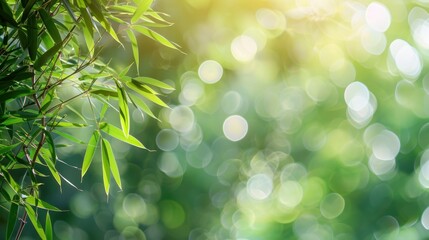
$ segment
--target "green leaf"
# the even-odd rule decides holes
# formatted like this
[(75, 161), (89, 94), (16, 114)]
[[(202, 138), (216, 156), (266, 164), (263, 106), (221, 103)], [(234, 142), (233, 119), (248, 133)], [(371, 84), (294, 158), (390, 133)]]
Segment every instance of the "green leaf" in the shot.
[(38, 44), (39, 37), (38, 36), (38, 28), (36, 16), (36, 15), (35, 11), (34, 13), (30, 15), (30, 17), (27, 22), (27, 29), (28, 43), (29, 43), (28, 47), (28, 51), (31, 59), (33, 61), (35, 60), (37, 56)]
[(100, 6), (104, 6), (97, 0), (91, 0), (87, 5), (90, 9), (91, 12), (95, 17), (101, 25), (106, 31), (108, 33), (109, 33), (112, 38), (122, 45), (116, 33), (106, 18), (105, 18), (102, 7)]
[(19, 196), (17, 195), (15, 195), (13, 199), (14, 200), (11, 204), (9, 211), (7, 224), (6, 233), (6, 238), (4, 239), (11, 239), (12, 234), (16, 223), (17, 222), (18, 206), (17, 202), (19, 201)]
[[(58, 171), (55, 166), (55, 162), (56, 160), (52, 154), (52, 147), (50, 146), (49, 149), (43, 148), (41, 148), (40, 153), (40, 157), (43, 159), (52, 175), (56, 181), (59, 185), (61, 188), (61, 178)], [(48, 144), (50, 145), (52, 144)]]
[(6, 153), (11, 151), (12, 150), (16, 147), (20, 145), (22, 143), (20, 142), (10, 145), (4, 145), (0, 144), (0, 155), (2, 155)]
[(108, 123), (104, 122), (100, 122), (100, 128), (102, 131), (115, 138), (131, 145), (144, 149), (146, 149), (142, 143), (137, 139), (131, 135), (130, 134), (127, 138), (124, 134), (122, 130)]
[(142, 34), (170, 48), (174, 49), (179, 50), (174, 44), (167, 39), (161, 35), (143, 26), (133, 25), (132, 28)]
[(25, 6), (22, 16), (20, 20), (22, 23), (27, 19), (32, 8), (36, 2), (36, 0), (29, 0)]
[(158, 120), (158, 119), (153, 113), (150, 109), (145, 102), (138, 97), (132, 94), (129, 94), (129, 96), (131, 100), (139, 109), (147, 114), (153, 118)]
[(154, 0), (141, 0), (139, 3), (137, 8), (131, 20), (131, 23), (135, 23), (139, 20), (140, 16), (148, 10), (153, 1)]
[(53, 132), (64, 138), (76, 143), (81, 144), (86, 144), (85, 142), (75, 137), (74, 136), (64, 132), (56, 130), (51, 131)]
[(49, 212), (49, 210), (46, 214), (45, 231), (45, 235), (46, 233), (47, 240), (53, 240), (53, 233), (52, 224)]
[(46, 138), (46, 142), (48, 145), (50, 153), (52, 158), (52, 161), (55, 165), (56, 161), (56, 154), (54, 142), (52, 137), (49, 131), (45, 130), (44, 131)]
[(113, 151), (110, 144), (106, 139), (102, 139), (103, 143), (103, 148), (105, 151), (110, 166), (110, 170), (113, 176), (115, 181), (119, 187), (121, 190), (122, 188), (121, 181), (119, 171), (115, 157), (113, 153)]
[(81, 17), (82, 15), (84, 20), (84, 26), (83, 24), (82, 29), (84, 36), (86, 45), (91, 56), (91, 58), (94, 54), (94, 49), (95, 51), (94, 45), (95, 47), (93, 36), (93, 23), (91, 19), (90, 13), (88, 12), (86, 8), (82, 8), (80, 9), (81, 13)]
[(137, 77), (132, 79), (134, 80), (141, 83), (146, 84), (152, 85), (163, 89), (170, 90), (175, 90), (174, 88), (167, 84), (163, 82), (153, 78), (147, 77)]
[(0, 22), (4, 21), (5, 22), (10, 24), (11, 26), (18, 27), (18, 24), (14, 18), (13, 14), (11, 9), (5, 0), (0, 0)]
[(108, 150), (106, 146), (106, 142), (108, 142), (104, 139), (102, 139), (102, 145), (101, 149), (102, 155), (102, 170), (103, 182), (105, 190), (106, 195), (108, 195), (110, 187), (110, 172), (109, 155)]
[(129, 88), (133, 90), (147, 99), (163, 107), (165, 107), (169, 108), (167, 104), (166, 104), (159, 98), (155, 95), (149, 92), (148, 91), (148, 90), (139, 85), (138, 85), (133, 82), (127, 82), (126, 84)]
[(37, 198), (37, 199), (33, 196), (28, 196), (25, 198), (25, 202), (28, 204), (37, 208), (43, 209), (51, 211), (61, 212), (64, 210), (61, 210), (54, 206), (42, 200)]
[(125, 90), (120, 86), (118, 82), (116, 82), (117, 88), (118, 97), (118, 101), (120, 117), (120, 121), (124, 135), (127, 137), (129, 136), (130, 126), (130, 117), (128, 105), (127, 96)]
[(126, 30), (128, 36), (131, 43), (133, 54), (134, 59), (136, 64), (137, 72), (138, 76), (139, 74), (139, 70), (140, 66), (139, 59), (139, 52), (137, 39), (133, 31), (129, 29)]
[(36, 60), (34, 64), (34, 68), (37, 70), (41, 70), (41, 67), (45, 65), (49, 59), (50, 61), (56, 53), (60, 50), (62, 46), (62, 43), (63, 42), (55, 44), (52, 48), (49, 49), (44, 53)]
[(59, 121), (61, 122), (57, 122), (53, 124), (49, 124), (49, 126), (59, 127), (72, 128), (80, 128), (89, 126), (86, 124), (84, 124), (71, 122)]
[(6, 102), (22, 97), (31, 95), (35, 93), (35, 91), (31, 89), (26, 87), (24, 87), (14, 90), (8, 91), (2, 94), (0, 94), (0, 102)]
[(0, 164), (0, 169), (4, 179), (5, 179), (11, 188), (17, 193), (19, 192), (21, 188), (20, 187), (10, 174), (8, 170), (4, 168), (4, 166)]
[(56, 43), (58, 43), (62, 42), (62, 40), (58, 30), (53, 19), (50, 15), (44, 8), (40, 8), (39, 11), (39, 13), (46, 28), (49, 34)]
[(97, 145), (99, 141), (100, 135), (98, 131), (94, 131), (89, 141), (84, 157), (83, 163), (82, 165), (81, 178), (83, 178), (83, 177), (87, 171), (92, 161)]
[(42, 239), (46, 239), (46, 236), (43, 228), (39, 221), (38, 222), (37, 216), (34, 210), (31, 206), (26, 204), (25, 207), (25, 209), (29, 218), (33, 225), (33, 226), (40, 237)]

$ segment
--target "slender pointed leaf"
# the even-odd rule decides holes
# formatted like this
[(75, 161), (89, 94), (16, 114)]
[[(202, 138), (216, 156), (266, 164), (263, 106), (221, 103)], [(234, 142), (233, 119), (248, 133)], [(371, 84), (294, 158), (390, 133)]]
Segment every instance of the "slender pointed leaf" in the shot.
[(174, 44), (164, 37), (158, 33), (150, 29), (143, 26), (133, 25), (132, 28), (142, 34), (170, 48), (174, 49), (179, 50)]
[(124, 132), (125, 137), (129, 137), (130, 125), (130, 117), (128, 105), (127, 96), (125, 90), (120, 86), (118, 82), (116, 83), (117, 85), (118, 101), (120, 117), (120, 121), (122, 128), (123, 134)]
[(44, 53), (36, 60), (34, 64), (34, 68), (37, 70), (40, 70), (42, 66), (44, 66), (47, 62), (47, 61), (52, 59), (55, 54), (60, 50), (62, 46), (62, 43), (63, 42), (55, 44), (52, 48), (49, 49)]
[(27, 29), (28, 41), (29, 45), (28, 46), (28, 50), (31, 60), (33, 61), (35, 60), (37, 56), (38, 44), (39, 37), (38, 36), (38, 28), (36, 16), (36, 15), (35, 11), (34, 13), (30, 15), (30, 17), (27, 22)]
[(46, 164), (49, 170), (56, 181), (59, 185), (61, 188), (61, 179), (59, 175), (59, 173), (55, 166), (55, 160), (52, 158), (54, 157), (52, 154), (52, 149), (41, 148), (40, 153), (40, 155)]
[(131, 145), (141, 148), (146, 149), (142, 143), (137, 139), (131, 135), (130, 134), (127, 138), (124, 134), (122, 130), (116, 127), (115, 126), (105, 122), (101, 122), (99, 126), (102, 131), (115, 138)]
[(36, 199), (35, 197), (31, 196), (27, 196), (25, 199), (26, 203), (32, 206), (43, 209), (51, 211), (61, 212), (63, 211), (54, 206), (40, 199)]
[(55, 164), (56, 160), (56, 154), (54, 142), (52, 137), (49, 131), (44, 130), (44, 131), (46, 138), (46, 142), (48, 145), (51, 155), (53, 164)]
[(106, 152), (109, 164), (110, 164), (110, 170), (112, 174), (115, 181), (121, 190), (122, 188), (121, 181), (119, 171), (117, 164), (112, 148), (110, 144), (106, 139), (102, 139), (103, 143), (103, 146)]
[(81, 8), (81, 15), (82, 15), (84, 20), (84, 24), (82, 25), (82, 29), (87, 47), (91, 57), (94, 55), (94, 49), (95, 51), (94, 45), (95, 47), (93, 36), (93, 23), (91, 19), (90, 13), (88, 12), (86, 8)]
[(140, 86), (132, 82), (128, 82), (126, 83), (128, 87), (144, 97), (149, 100), (163, 107), (167, 107), (168, 109), (168, 105), (166, 104), (159, 98), (155, 95), (151, 93), (147, 92), (148, 91), (141, 86)]
[(141, 83), (146, 84), (152, 85), (163, 89), (170, 90), (175, 90), (174, 88), (167, 84), (159, 80), (153, 78), (147, 77), (137, 77), (132, 79), (134, 80)]
[(42, 239), (46, 239), (46, 235), (42, 226), (39, 221), (38, 222), (37, 216), (34, 210), (31, 206), (26, 204), (25, 207), (25, 209), (30, 220), (33, 225), (33, 226), (40, 237)]
[(44, 8), (40, 8), (39, 11), (39, 13), (46, 28), (49, 34), (56, 43), (60, 43), (62, 40), (58, 30), (56, 26), (54, 21), (50, 15)]
[[(81, 144), (86, 144), (85, 142), (75, 137), (74, 136), (64, 132), (56, 130), (53, 130), (53, 132), (64, 138), (76, 143)], [(57, 147), (59, 147), (58, 144)]]
[(6, 238), (4, 238), (8, 240), (11, 239), (12, 234), (17, 221), (18, 208), (18, 204), (15, 202), (19, 201), (19, 199), (18, 195), (15, 195), (14, 197), (14, 201), (12, 202), (9, 210), (7, 226), (6, 231)]
[(131, 100), (139, 109), (147, 114), (151, 117), (158, 120), (158, 119), (153, 113), (150, 109), (145, 102), (138, 97), (132, 94), (127, 95), (129, 96)]
[(53, 240), (53, 233), (52, 224), (49, 212), (49, 210), (46, 214), (45, 228), (45, 232), (47, 240)]
[(108, 150), (106, 146), (106, 140), (104, 139), (102, 139), (102, 145), (101, 149), (102, 155), (102, 170), (103, 182), (106, 195), (108, 195), (110, 187), (110, 170), (109, 155)]
[(148, 10), (153, 1), (154, 0), (141, 0), (139, 3), (137, 8), (131, 20), (131, 23), (135, 23), (139, 20), (140, 16)]
[(133, 31), (129, 29), (126, 30), (129, 40), (130, 40), (133, 53), (133, 55), (136, 65), (138, 75), (139, 73), (140, 64), (139, 61), (139, 52), (137, 39)]
[(83, 177), (87, 171), (92, 161), (97, 145), (99, 141), (100, 135), (98, 131), (94, 131), (89, 141), (84, 157), (83, 163), (82, 165), (81, 178), (83, 178)]

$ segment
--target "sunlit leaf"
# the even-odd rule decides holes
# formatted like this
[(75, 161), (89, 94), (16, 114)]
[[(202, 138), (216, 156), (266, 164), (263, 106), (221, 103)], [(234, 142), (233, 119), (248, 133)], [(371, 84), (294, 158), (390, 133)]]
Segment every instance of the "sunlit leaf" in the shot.
[(100, 135), (98, 131), (94, 131), (88, 143), (88, 144), (84, 157), (83, 163), (82, 165), (81, 178), (83, 178), (83, 177), (87, 171), (91, 163), (94, 156), (95, 151), (100, 137)]
[(131, 145), (141, 148), (146, 149), (142, 143), (137, 139), (131, 135), (130, 134), (127, 138), (124, 134), (122, 130), (110, 124), (105, 122), (101, 122), (99, 126), (102, 131), (115, 138)]
[(137, 77), (132, 79), (135, 80), (141, 83), (152, 85), (157, 87), (169, 90), (175, 90), (174, 88), (167, 84), (163, 82), (153, 78), (147, 77)]
[(11, 145), (4, 145), (0, 144), (0, 155), (4, 154), (11, 151), (12, 150), (16, 147), (20, 145), (21, 144), (23, 143), (19, 142)]
[(168, 105), (163, 102), (162, 100), (155, 95), (149, 92), (141, 86), (138, 85), (132, 82), (127, 82), (127, 86), (131, 89), (133, 90), (147, 99), (163, 107), (167, 107), (168, 109)]
[(102, 155), (102, 169), (103, 183), (106, 195), (108, 195), (110, 187), (110, 170), (109, 155), (108, 150), (106, 146), (106, 140), (104, 139), (102, 139), (102, 145), (101, 149)]
[(52, 157), (52, 151), (51, 146), (49, 149), (43, 148), (41, 148), (40, 153), (40, 155), (46, 164), (54, 179), (55, 179), (59, 186), (61, 186), (61, 179), (58, 171), (55, 166), (55, 160), (53, 155)]
[(31, 196), (27, 196), (25, 199), (26, 203), (32, 206), (43, 209), (51, 211), (61, 212), (63, 210), (61, 210), (54, 206), (40, 199), (36, 199), (35, 197)]
[(106, 139), (102, 139), (103, 143), (103, 146), (107, 155), (108, 161), (110, 165), (110, 170), (112, 174), (115, 181), (116, 182), (120, 189), (122, 189), (121, 181), (120, 176), (119, 170), (117, 164), (112, 148), (110, 144)]
[(140, 0), (140, 3), (139, 1), (138, 6), (131, 20), (131, 24), (132, 22), (133, 24), (137, 22), (142, 14), (148, 10), (153, 1), (154, 0)]
[(45, 130), (44, 131), (46, 138), (46, 142), (48, 145), (48, 147), (50, 151), (53, 163), (55, 164), (56, 160), (56, 154), (54, 142), (50, 132)]
[(89, 126), (87, 124), (77, 123), (71, 122), (62, 121), (49, 125), (50, 126), (58, 127), (71, 128), (80, 128)]
[(45, 228), (45, 232), (47, 239), (48, 240), (53, 240), (53, 233), (52, 224), (50, 216), (49, 211), (46, 213)]
[(82, 16), (84, 20), (84, 24), (82, 27), (82, 29), (87, 47), (90, 54), (92, 57), (94, 54), (94, 50), (95, 50), (94, 46), (93, 31), (93, 24), (90, 16), (86, 8), (82, 8), (80, 9), (81, 13), (81, 17)]
[(129, 96), (131, 100), (139, 109), (147, 114), (151, 117), (158, 120), (158, 119), (153, 113), (150, 109), (145, 102), (138, 97), (132, 94), (127, 95)]
[(133, 25), (132, 28), (138, 32), (170, 48), (174, 49), (179, 50), (174, 44), (167, 39), (161, 35), (143, 26), (135, 25)]
[(130, 126), (130, 117), (128, 105), (127, 96), (125, 90), (120, 86), (118, 82), (117, 83), (118, 101), (120, 117), (120, 121), (124, 135), (127, 137), (129, 136)]
[(133, 54), (134, 60), (136, 64), (137, 72), (139, 75), (139, 70), (140, 66), (139, 61), (139, 52), (137, 39), (133, 31), (129, 29), (126, 30), (128, 36), (131, 43)]
[(44, 8), (40, 8), (39, 11), (39, 13), (46, 28), (49, 34), (56, 43), (60, 43), (62, 40), (59, 32), (56, 26), (54, 21), (50, 15)]
[[(64, 138), (76, 143), (81, 144), (86, 144), (85, 142), (72, 135), (61, 131), (55, 130), (51, 131), (53, 132)], [(59, 147), (58, 144), (57, 147)]]
[(33, 226), (41, 239), (46, 239), (46, 235), (43, 228), (38, 219), (38, 217), (34, 210), (31, 206), (26, 204), (25, 207), (25, 209), (30, 220)]

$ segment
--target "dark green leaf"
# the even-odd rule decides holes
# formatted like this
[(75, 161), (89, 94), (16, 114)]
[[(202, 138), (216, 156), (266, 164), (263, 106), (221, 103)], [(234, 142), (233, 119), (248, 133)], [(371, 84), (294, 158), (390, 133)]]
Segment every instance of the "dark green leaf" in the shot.
[(35, 93), (35, 91), (29, 88), (23, 87), (18, 89), (6, 92), (7, 93), (0, 94), (0, 102), (6, 102), (22, 97), (31, 95)]
[(0, 22), (4, 22), (9, 24), (9, 25), (14, 27), (18, 27), (18, 24), (14, 18), (13, 14), (11, 9), (5, 0), (0, 0)]
[(31, 10), (33, 6), (36, 2), (36, 0), (29, 0), (26, 4), (21, 18), (20, 20), (22, 23), (26, 21), (24, 20), (28, 20), (27, 19)]
[(87, 171), (91, 163), (97, 146), (100, 136), (99, 132), (98, 131), (94, 131), (88, 143), (88, 144), (84, 157), (83, 163), (82, 165), (81, 178), (83, 178), (83, 177)]
[(146, 149), (142, 143), (137, 139), (131, 135), (130, 134), (127, 138), (124, 134), (122, 130), (110, 124), (105, 122), (101, 122), (99, 126), (102, 131), (115, 138), (131, 145), (141, 148)]
[(56, 161), (56, 154), (54, 142), (50, 132), (46, 130), (44, 130), (44, 131), (46, 138), (46, 142), (48, 145), (49, 151), (50, 151), (53, 164), (55, 165)]
[(20, 201), (19, 200), (19, 196), (17, 195), (15, 195), (13, 199), (15, 201), (11, 202), (11, 203), (8, 215), (8, 219), (6, 231), (6, 240), (11, 239), (12, 234), (17, 221), (18, 208), (18, 204), (16, 202)]
[(34, 64), (34, 68), (37, 70), (41, 70), (41, 67), (45, 65), (48, 61), (49, 60), (51, 60), (57, 52), (61, 49), (62, 45), (62, 43), (58, 43), (44, 53), (36, 60)]
[(21, 144), (23, 143), (19, 142), (11, 145), (4, 145), (0, 144), (0, 155), (2, 155), (8, 152), (9, 152)]
[(62, 42), (62, 40), (58, 30), (56, 26), (54, 21), (50, 15), (44, 8), (40, 8), (39, 11), (39, 13), (46, 28), (49, 34), (56, 43), (58, 43)]
[(33, 61), (36, 59), (37, 55), (39, 39), (38, 34), (38, 27), (37, 22), (36, 13), (32, 13), (34, 14), (31, 14), (27, 22), (27, 26), (28, 46), (28, 50), (31, 60)]

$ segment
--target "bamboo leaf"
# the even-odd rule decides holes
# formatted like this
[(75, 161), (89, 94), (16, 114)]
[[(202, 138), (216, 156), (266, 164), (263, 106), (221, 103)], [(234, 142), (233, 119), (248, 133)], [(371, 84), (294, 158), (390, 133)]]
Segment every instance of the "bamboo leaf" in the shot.
[(100, 135), (98, 131), (94, 131), (89, 141), (84, 157), (83, 163), (82, 165), (81, 178), (83, 178), (83, 177), (87, 171), (92, 161), (97, 145), (99, 141)]
[(5, 22), (10, 24), (11, 26), (18, 27), (18, 24), (14, 18), (13, 14), (11, 9), (5, 0), (0, 0), (0, 22), (4, 21)]
[(86, 8), (82, 8), (80, 9), (81, 13), (81, 17), (82, 15), (84, 20), (84, 26), (83, 24), (82, 29), (84, 36), (86, 45), (91, 56), (91, 58), (94, 54), (94, 50), (95, 50), (94, 46), (93, 31), (93, 23), (89, 14)]
[(2, 155), (8, 152), (9, 152), (22, 143), (20, 142), (10, 145), (4, 145), (0, 144), (0, 155)]
[(103, 182), (106, 195), (108, 195), (110, 187), (110, 168), (109, 159), (108, 150), (106, 146), (106, 140), (102, 139), (102, 145), (101, 149), (102, 155), (102, 170)]
[(49, 49), (44, 53), (36, 60), (34, 64), (34, 68), (37, 70), (41, 70), (41, 67), (45, 65), (46, 64), (48, 60), (52, 59), (55, 54), (60, 50), (62, 46), (62, 43), (63, 42), (55, 44), (52, 48)]
[(174, 88), (167, 84), (163, 82), (153, 78), (147, 77), (137, 77), (132, 79), (134, 80), (141, 83), (146, 84), (152, 85), (163, 89), (170, 90), (175, 90)]
[(7, 224), (6, 231), (6, 238), (4, 238), (8, 240), (11, 239), (12, 234), (16, 223), (17, 222), (18, 206), (17, 201), (18, 203), (19, 199), (18, 195), (15, 195), (13, 199), (14, 200), (11, 204), (9, 211)]
[(61, 210), (54, 206), (40, 199), (36, 199), (36, 198), (32, 196), (28, 196), (25, 198), (25, 202), (28, 204), (37, 208), (39, 208), (51, 211), (61, 212), (64, 210)]
[(31, 14), (27, 22), (27, 26), (28, 46), (28, 50), (31, 60), (33, 61), (35, 60), (37, 56), (38, 44), (38, 38), (39, 40), (38, 33), (38, 28), (36, 16), (36, 15), (35, 11), (33, 14)]
[(127, 96), (124, 89), (120, 86), (118, 82), (116, 82), (117, 86), (118, 100), (119, 109), (120, 117), (120, 121), (122, 128), (123, 134), (124, 132), (125, 137), (129, 137), (130, 125), (130, 117), (128, 105)]
[(174, 44), (167, 39), (161, 35), (143, 26), (133, 25), (132, 28), (142, 34), (170, 48), (174, 49), (179, 50)]
[(50, 151), (53, 164), (55, 164), (56, 160), (56, 154), (54, 142), (52, 137), (49, 131), (45, 130), (44, 131), (46, 138), (46, 143), (48, 144), (49, 150)]
[(159, 98), (155, 95), (151, 93), (147, 92), (147, 90), (143, 88), (144, 87), (138, 85), (133, 82), (127, 82), (126, 84), (129, 88), (133, 90), (147, 99), (163, 107), (167, 107), (168, 109), (168, 105), (166, 104)]
[(61, 188), (61, 179), (59, 173), (56, 168), (55, 165), (55, 160), (52, 155), (52, 149), (41, 148), (40, 153), (40, 155), (46, 164), (49, 170), (56, 181), (59, 185)]
[(131, 145), (144, 149), (146, 149), (142, 143), (137, 139), (131, 135), (130, 134), (127, 138), (124, 134), (122, 130), (116, 127), (115, 126), (105, 122), (101, 122), (99, 126), (102, 131), (115, 138)]
[(128, 36), (131, 43), (133, 54), (133, 55), (136, 65), (137, 71), (138, 76), (139, 74), (139, 70), (140, 66), (139, 61), (139, 51), (138, 46), (137, 39), (133, 31), (129, 29), (126, 30)]
[(31, 89), (26, 87), (21, 87), (23, 88), (15, 89), (17, 90), (8, 91), (2, 94), (0, 94), (0, 102), (6, 102), (22, 97), (31, 95), (35, 93), (35, 91)]
[(60, 43), (62, 40), (58, 30), (53, 19), (50, 15), (44, 8), (40, 8), (39, 11), (39, 13), (46, 28), (49, 34), (55, 42), (56, 43)]
[(129, 94), (129, 96), (131, 100), (139, 109), (147, 114), (151, 117), (158, 120), (158, 119), (153, 113), (150, 109), (145, 102), (138, 97), (132, 94)]
[(145, 13), (149, 8), (153, 1), (154, 0), (141, 0), (131, 20), (132, 25), (133, 24), (137, 22), (143, 13)]
[(61, 122), (52, 123), (54, 124), (49, 124), (49, 126), (59, 127), (70, 128), (80, 128), (89, 126), (86, 124), (84, 124), (71, 122), (59, 121)]
[(49, 210), (46, 214), (45, 231), (45, 235), (46, 233), (47, 240), (52, 240), (53, 238), (53, 233), (52, 224), (49, 212)]
[(37, 216), (34, 210), (31, 206), (26, 204), (25, 207), (25, 209), (30, 220), (32, 222), (33, 226), (40, 237), (42, 239), (46, 239), (46, 235), (42, 226), (39, 221), (38, 222)]
[(64, 138), (76, 143), (81, 144), (86, 144), (85, 142), (75, 137), (74, 136), (64, 132), (56, 130), (53, 130), (53, 132)]
[(112, 148), (110, 144), (106, 139), (102, 139), (103, 143), (103, 146), (106, 152), (109, 164), (110, 164), (110, 170), (112, 174), (115, 181), (121, 190), (122, 188), (121, 181), (119, 171), (117, 164)]

